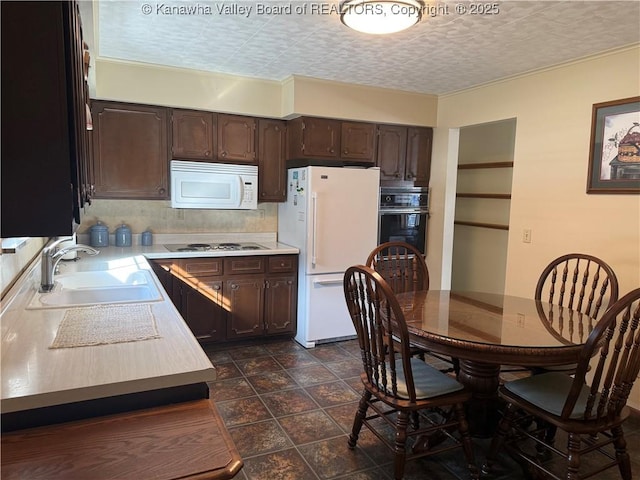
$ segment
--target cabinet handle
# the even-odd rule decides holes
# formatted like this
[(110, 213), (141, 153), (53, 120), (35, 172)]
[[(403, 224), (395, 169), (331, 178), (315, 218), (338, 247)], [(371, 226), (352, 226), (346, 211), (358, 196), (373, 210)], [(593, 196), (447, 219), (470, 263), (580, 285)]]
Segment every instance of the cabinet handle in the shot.
[(400, 178), (400, 174), (396, 173), (395, 176), (395, 178)]
[(209, 157), (211, 152), (210, 151), (206, 151), (204, 152), (205, 156)]
[(166, 190), (164, 190), (166, 189), (162, 187), (158, 189), (158, 193), (162, 195), (164, 195)]
[(348, 154), (349, 153), (347, 149), (345, 149), (343, 153), (346, 154)]
[(222, 157), (226, 157), (227, 156), (227, 152), (226, 151), (222, 151), (221, 154)]
[(330, 153), (334, 153), (334, 149), (332, 148), (330, 148), (329, 151)]
[(409, 173), (409, 174), (406, 175), (406, 178), (409, 179), (413, 178), (413, 175)]

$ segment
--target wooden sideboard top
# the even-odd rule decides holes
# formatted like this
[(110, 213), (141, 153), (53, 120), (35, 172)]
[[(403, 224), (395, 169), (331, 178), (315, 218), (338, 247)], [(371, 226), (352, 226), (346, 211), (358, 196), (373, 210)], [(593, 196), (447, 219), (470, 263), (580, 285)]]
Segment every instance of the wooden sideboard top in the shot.
[(196, 480), (233, 478), (242, 467), (243, 463), (212, 401), (203, 399), (194, 401), (49, 426), (34, 428), (3, 434), (1, 441), (2, 480), (28, 478), (32, 480), (109, 479), (163, 480), (186, 479)]

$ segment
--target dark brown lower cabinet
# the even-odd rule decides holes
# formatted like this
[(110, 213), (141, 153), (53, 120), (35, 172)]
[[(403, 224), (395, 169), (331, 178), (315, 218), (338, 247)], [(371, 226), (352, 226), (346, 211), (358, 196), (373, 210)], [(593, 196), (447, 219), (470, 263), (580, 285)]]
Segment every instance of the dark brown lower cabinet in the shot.
[(258, 277), (253, 276), (251, 277), (240, 277), (227, 280), (225, 284), (226, 294), (229, 304), (229, 311), (227, 325), (227, 338), (231, 340), (240, 338), (256, 336), (261, 336), (264, 331), (264, 323), (263, 318), (264, 306), (264, 276)]
[(266, 335), (295, 334), (296, 325), (295, 321), (296, 317), (297, 299), (297, 284), (295, 275), (290, 275), (286, 276), (279, 276), (269, 277), (266, 282), (265, 289), (264, 318)]
[(295, 335), (297, 312), (297, 255), (275, 255), (271, 256), (245, 256), (222, 258), (165, 259), (149, 261), (154, 271), (192, 332), (201, 343), (209, 343), (276, 335)]
[(180, 302), (178, 309), (196, 338), (202, 343), (225, 340), (226, 319), (227, 315), (223, 305), (223, 282), (219, 279), (204, 279), (197, 281), (197, 286), (174, 277), (172, 297), (174, 304)]

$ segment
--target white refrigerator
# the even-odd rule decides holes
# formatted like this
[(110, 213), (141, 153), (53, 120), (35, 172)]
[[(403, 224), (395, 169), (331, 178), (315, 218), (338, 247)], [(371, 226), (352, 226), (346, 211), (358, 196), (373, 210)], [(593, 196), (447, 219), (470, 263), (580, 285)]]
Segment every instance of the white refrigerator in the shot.
[(296, 341), (306, 348), (312, 348), (318, 343), (344, 338), (355, 337), (356, 333), (346, 306), (343, 290), (343, 274), (350, 265), (365, 264), (368, 255), (377, 245), (379, 191), (379, 168), (328, 167), (310, 166), (288, 169), (287, 201), (278, 205), (278, 241), (297, 247), (300, 251), (299, 267)]

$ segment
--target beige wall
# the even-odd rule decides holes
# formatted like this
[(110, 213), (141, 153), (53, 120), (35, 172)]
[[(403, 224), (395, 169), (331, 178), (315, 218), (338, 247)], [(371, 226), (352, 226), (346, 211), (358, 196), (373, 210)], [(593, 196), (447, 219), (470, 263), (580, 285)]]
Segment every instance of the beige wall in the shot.
[[(602, 258), (611, 265), (619, 278), (621, 295), (640, 286), (640, 195), (586, 195), (592, 104), (640, 95), (640, 46), (606, 55), (439, 98), (438, 108), (438, 134), (435, 138), (432, 177), (432, 188), (452, 182), (444, 173), (452, 169), (439, 164), (456, 161), (457, 155), (450, 154), (446, 146), (460, 127), (510, 118), (517, 118), (505, 292), (509, 294), (530, 296), (533, 292), (539, 273), (550, 260), (562, 254), (574, 251), (592, 254)], [(430, 262), (441, 264), (446, 279), (446, 269), (452, 264), (448, 248), (453, 238), (447, 235), (448, 226), (436, 224), (444, 218), (433, 215), (429, 244), (441, 244), (445, 253), (441, 259), (433, 258), (439, 253), (432, 248)], [(636, 409), (640, 408), (640, 386), (637, 381), (629, 403)], [(532, 230), (532, 243), (522, 243), (522, 231), (525, 227)], [(442, 203), (451, 202), (451, 189), (442, 195)]]
[[(618, 275), (622, 293), (640, 286), (640, 197), (636, 195), (602, 195), (586, 194), (592, 104), (640, 95), (640, 46), (541, 72), (439, 98), (438, 128), (456, 128), (510, 118), (517, 118), (505, 293), (524, 296), (531, 295), (540, 271), (553, 258), (572, 251), (588, 253), (601, 257), (611, 265)], [(522, 230), (526, 228), (532, 229), (532, 243), (522, 243)], [(444, 180), (432, 177), (432, 183), (436, 185)], [(434, 164), (444, 159), (434, 158)]]
[(147, 65), (97, 58), (95, 62), (95, 84), (91, 87), (95, 98), (233, 113), (279, 118), (292, 118), (302, 115), (306, 115), (389, 123), (435, 126), (437, 112), (437, 96), (341, 83), (295, 76), (279, 82), (151, 65)]

